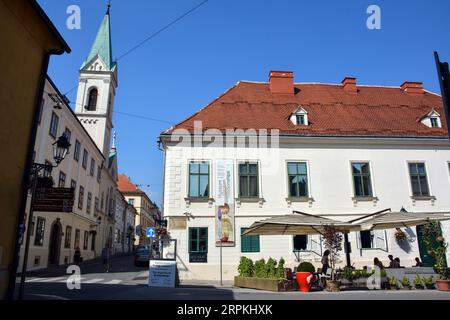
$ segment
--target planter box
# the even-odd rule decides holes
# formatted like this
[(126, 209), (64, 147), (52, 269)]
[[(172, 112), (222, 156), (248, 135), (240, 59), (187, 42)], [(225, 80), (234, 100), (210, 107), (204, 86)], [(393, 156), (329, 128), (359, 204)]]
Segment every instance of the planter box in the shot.
[(235, 276), (234, 281), (234, 286), (237, 287), (256, 289), (261, 290), (277, 292), (281, 291), (285, 291), (284, 284), (282, 280), (271, 279), (267, 279), (252, 277), (243, 277)]

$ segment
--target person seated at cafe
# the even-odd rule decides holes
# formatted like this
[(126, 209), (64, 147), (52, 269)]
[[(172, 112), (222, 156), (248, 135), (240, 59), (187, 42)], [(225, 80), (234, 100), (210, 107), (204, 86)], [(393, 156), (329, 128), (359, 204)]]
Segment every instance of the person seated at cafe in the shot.
[(376, 257), (374, 259), (374, 265), (380, 268), (380, 269), (384, 269), (384, 266), (382, 262)]
[(423, 264), (417, 256), (415, 259), (416, 262), (415, 267), (423, 267)]
[(394, 259), (393, 255), (388, 255), (389, 260), (390, 260), (389, 264), (389, 268), (399, 268), (399, 263)]
[(402, 268), (400, 263), (400, 259), (397, 257), (394, 259), (397, 263), (397, 268)]

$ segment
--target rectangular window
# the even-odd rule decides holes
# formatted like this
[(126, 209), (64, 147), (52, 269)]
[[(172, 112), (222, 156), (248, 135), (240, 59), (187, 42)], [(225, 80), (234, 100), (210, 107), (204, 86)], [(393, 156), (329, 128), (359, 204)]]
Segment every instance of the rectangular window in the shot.
[(92, 193), (90, 192), (88, 192), (87, 197), (87, 205), (86, 210), (87, 214), (90, 214), (91, 212), (91, 207), (92, 197)]
[(74, 249), (75, 249), (79, 248), (80, 242), (80, 231), (81, 230), (77, 229), (75, 231)]
[(361, 248), (364, 249), (369, 249), (374, 248), (374, 236), (373, 231), (369, 230), (367, 231), (361, 231), (360, 234), (360, 238)]
[(239, 197), (259, 197), (258, 172), (258, 163), (245, 162), (239, 164)]
[(58, 137), (57, 136), (58, 127), (59, 121), (59, 117), (53, 112), (52, 111), (51, 124), (50, 122), (49, 134), (54, 138)]
[(297, 125), (305, 125), (305, 116), (303, 115), (296, 115), (296, 121)]
[(88, 157), (88, 153), (86, 149), (83, 149), (82, 167), (85, 169), (87, 168)]
[(64, 137), (65, 135), (70, 144), (71, 140), (71, 131), (66, 127), (64, 133)]
[(58, 185), (59, 188), (65, 188), (66, 176), (66, 174), (62, 171), (60, 171)]
[(256, 252), (260, 252), (260, 240), (259, 235), (242, 235), (248, 228), (241, 228), (241, 251), (243, 253)]
[(66, 226), (65, 238), (64, 247), (66, 248), (70, 248), (71, 240), (72, 227), (70, 226)]
[(40, 124), (42, 119), (43, 110), (45, 103), (45, 99), (42, 99), (41, 104), (39, 110), (38, 120), (38, 124)]
[(90, 175), (93, 176), (95, 175), (95, 162), (94, 158), (91, 158), (90, 171)]
[(97, 197), (95, 197), (94, 211), (94, 215), (97, 216), (99, 209), (99, 198)]
[(130, 198), (128, 201), (129, 205), (133, 205), (133, 207), (135, 203), (135, 199), (134, 198)]
[(425, 165), (424, 163), (409, 163), (409, 170), (412, 188), (412, 192), (413, 196), (428, 196), (430, 195), (428, 186), (426, 170)]
[(209, 197), (209, 162), (189, 162), (189, 197), (197, 197), (202, 198)]
[(91, 243), (91, 251), (95, 251), (96, 234), (94, 233), (92, 234)]
[(287, 164), (288, 168), (288, 173), (289, 197), (309, 197), (308, 185), (307, 166), (306, 162), (290, 162)]
[(102, 167), (98, 166), (97, 171), (97, 181), (100, 182), (101, 182), (101, 168)]
[(371, 183), (370, 166), (368, 162), (363, 162), (361, 163), (352, 163), (352, 169), (354, 188), (354, 193), (355, 197), (371, 197), (373, 196)]
[(308, 236), (306, 235), (295, 235), (293, 239), (293, 245), (294, 251), (304, 251), (308, 249)]
[(436, 118), (430, 118), (431, 123), (431, 127), (434, 128), (438, 128), (439, 126), (438, 119)]
[(208, 228), (204, 227), (201, 227), (197, 228), (189, 228), (189, 240), (188, 238), (189, 246), (189, 253), (204, 253), (208, 252)]
[(36, 226), (36, 230), (34, 244), (36, 246), (43, 246), (44, 241), (45, 227), (45, 219), (38, 216)]
[(80, 154), (81, 148), (81, 143), (77, 140), (75, 141), (74, 154), (74, 159), (77, 161), (79, 161)]
[(84, 195), (84, 187), (82, 186), (80, 186), (79, 189), (78, 207), (81, 211), (83, 209)]
[(76, 184), (77, 184), (75, 180), (72, 179), (71, 182), (71, 186), (69, 186), (73, 189), (76, 189)]
[(88, 249), (88, 243), (89, 235), (88, 231), (84, 231), (84, 238), (83, 245), (83, 249), (86, 250)]

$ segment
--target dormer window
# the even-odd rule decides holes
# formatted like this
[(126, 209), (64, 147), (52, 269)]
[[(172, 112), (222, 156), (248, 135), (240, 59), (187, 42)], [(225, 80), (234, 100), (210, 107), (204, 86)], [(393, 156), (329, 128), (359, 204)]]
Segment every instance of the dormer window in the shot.
[(439, 122), (437, 117), (432, 117), (431, 119), (430, 117), (431, 127), (434, 128), (438, 128), (439, 126)]
[(291, 122), (295, 125), (308, 125), (308, 115), (307, 111), (302, 108), (303, 107), (298, 107), (296, 111), (292, 114), (290, 118)]
[(441, 128), (442, 126), (441, 120), (440, 118), (440, 114), (438, 113), (433, 109), (433, 110), (424, 116), (420, 121), (423, 124), (430, 128)]
[(299, 125), (305, 125), (305, 115), (301, 114), (300, 115), (296, 115), (296, 124)]

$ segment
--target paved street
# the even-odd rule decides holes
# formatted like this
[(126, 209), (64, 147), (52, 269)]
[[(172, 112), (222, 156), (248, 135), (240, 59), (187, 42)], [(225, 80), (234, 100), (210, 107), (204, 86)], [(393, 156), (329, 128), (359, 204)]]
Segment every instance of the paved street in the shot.
[(100, 260), (89, 261), (80, 265), (81, 271), (81, 290), (69, 290), (66, 285), (67, 275), (64, 268), (59, 267), (30, 273), (26, 283), (25, 298), (30, 300), (43, 299), (74, 300), (87, 299), (111, 300), (120, 299), (147, 300), (214, 300), (218, 299), (233, 300), (351, 300), (450, 300), (450, 294), (433, 290), (387, 291), (346, 291), (338, 293), (318, 292), (312, 292), (305, 294), (298, 292), (291, 292), (277, 293), (237, 288), (233, 288), (232, 283), (227, 282), (222, 286), (218, 283), (203, 281), (188, 281), (182, 282), (180, 287), (174, 289), (168, 288), (147, 288), (148, 271), (144, 268), (133, 267), (133, 256), (122, 256), (112, 258), (110, 273), (103, 272)]

